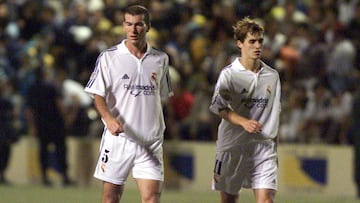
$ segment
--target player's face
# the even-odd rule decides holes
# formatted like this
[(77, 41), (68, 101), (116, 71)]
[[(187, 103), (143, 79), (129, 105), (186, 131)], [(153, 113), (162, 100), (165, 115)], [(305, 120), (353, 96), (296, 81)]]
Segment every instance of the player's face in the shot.
[(251, 59), (259, 59), (261, 56), (262, 49), (263, 43), (263, 34), (253, 34), (247, 33), (247, 35), (243, 43), (239, 40), (237, 41), (237, 45), (241, 50), (241, 57), (243, 57)]
[(125, 14), (124, 23), (123, 21), (123, 26), (125, 30), (127, 39), (132, 43), (135, 44), (145, 41), (146, 33), (149, 29), (149, 26), (145, 23), (144, 19), (144, 15), (135, 15)]

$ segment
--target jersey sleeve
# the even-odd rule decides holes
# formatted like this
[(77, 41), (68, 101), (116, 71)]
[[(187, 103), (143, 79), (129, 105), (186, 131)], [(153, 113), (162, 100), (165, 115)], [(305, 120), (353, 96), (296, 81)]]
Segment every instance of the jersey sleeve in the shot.
[(219, 76), (217, 83), (216, 82), (214, 93), (212, 97), (212, 101), (209, 108), (211, 112), (212, 112), (218, 115), (221, 110), (226, 109), (232, 109), (230, 103), (231, 102), (230, 75), (228, 71), (222, 71)]
[(173, 91), (172, 89), (170, 77), (169, 70), (169, 59), (168, 55), (164, 54), (164, 74), (161, 80), (161, 85), (160, 94), (162, 98), (167, 98), (173, 95)]
[(85, 88), (85, 92), (87, 92), (92, 98), (95, 94), (101, 96), (105, 97), (106, 93), (106, 88), (108, 83), (109, 85), (110, 76), (109, 78), (108, 67), (109, 65), (106, 59), (106, 55), (102, 54), (100, 54), (96, 62), (95, 67)]

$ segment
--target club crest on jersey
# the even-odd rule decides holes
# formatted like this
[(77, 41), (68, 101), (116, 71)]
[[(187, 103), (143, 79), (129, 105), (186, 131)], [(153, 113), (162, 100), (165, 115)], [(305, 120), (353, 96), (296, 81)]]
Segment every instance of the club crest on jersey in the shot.
[(105, 162), (104, 164), (103, 162), (100, 167), (101, 167), (102, 172), (105, 172), (106, 166)]
[(151, 77), (152, 81), (155, 81), (156, 83), (157, 79), (157, 73), (152, 73)]
[(272, 90), (271, 91), (271, 86), (269, 84), (266, 89), (266, 92), (269, 94), (271, 94)]
[(157, 86), (157, 73), (153, 72), (151, 75), (151, 80), (150, 81), (153, 86)]

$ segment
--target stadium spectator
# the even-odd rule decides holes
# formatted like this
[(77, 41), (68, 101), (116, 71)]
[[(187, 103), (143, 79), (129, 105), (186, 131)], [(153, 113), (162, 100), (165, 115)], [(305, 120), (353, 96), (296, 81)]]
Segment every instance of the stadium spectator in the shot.
[(348, 128), (349, 123), (352, 109), (353, 101), (353, 94), (350, 89), (341, 93), (334, 95), (332, 99), (328, 110), (329, 114), (329, 122), (327, 130), (323, 140), (324, 143), (335, 144), (346, 144), (346, 132)]
[(356, 67), (355, 67), (358, 71), (360, 68), (360, 40), (358, 36), (360, 36), (360, 2), (359, 2), (355, 5), (354, 10), (354, 16), (350, 21), (346, 27), (345, 29), (346, 29), (345, 33), (348, 33), (350, 39), (354, 45), (356, 49), (356, 57), (355, 61)]
[(91, 136), (90, 130), (95, 130), (90, 128), (94, 119), (96, 120), (97, 115), (91, 116), (89, 111), (92, 109), (92, 101), (89, 95), (84, 90), (83, 85), (76, 81), (68, 78), (66, 71), (61, 69), (57, 71), (56, 80), (58, 87), (61, 87), (63, 98), (66, 115), (65, 120), (66, 132), (67, 136), (72, 138), (75, 147), (74, 153), (72, 155), (76, 163), (74, 180), (76, 181), (77, 185), (86, 187), (90, 185), (90, 181), (92, 176), (89, 168), (93, 168), (94, 157), (88, 155), (93, 154), (93, 149), (92, 144), (95, 136)]
[(327, 51), (327, 47), (319, 32), (313, 24), (307, 23), (303, 23), (298, 25), (298, 40), (301, 45), (300, 56), (295, 73), (294, 81), (303, 85), (307, 90), (312, 88), (313, 85), (320, 79), (326, 77), (325, 72), (325, 60), (326, 62), (325, 56)]
[(354, 92), (352, 109), (350, 122), (351, 124), (347, 133), (347, 137), (349, 142), (353, 147), (354, 157), (354, 163), (353, 161), (354, 169), (354, 176), (353, 176), (357, 191), (357, 198), (359, 198), (360, 200), (360, 89), (358, 85), (357, 88), (355, 92)]
[(212, 124), (219, 121), (219, 118), (211, 113), (208, 109), (211, 103), (211, 87), (206, 79), (202, 79), (195, 92), (193, 93), (194, 97), (194, 101), (192, 109), (189, 116), (190, 126), (190, 133), (194, 136), (194, 140), (203, 141), (209, 141), (216, 140), (216, 134), (212, 132), (216, 132), (216, 125)]
[[(284, 84), (282, 88), (284, 97), (290, 98), (283, 103), (282, 104), (281, 125), (279, 130), (280, 142), (283, 143), (297, 143), (304, 139), (306, 134), (305, 121), (306, 121), (305, 116), (305, 111), (308, 100), (307, 95), (307, 91), (305, 87), (300, 85), (297, 86), (285, 87)], [(288, 96), (285, 92), (287, 88), (289, 91)]]
[(326, 135), (327, 128), (329, 123), (329, 114), (328, 110), (331, 103), (332, 95), (324, 80), (323, 80), (316, 83), (308, 93), (308, 99), (307, 104), (305, 108), (305, 112), (304, 127), (306, 129), (306, 134), (303, 135), (306, 136), (300, 139), (306, 143), (321, 143)]
[[(65, 110), (62, 99), (61, 89), (46, 79), (44, 71), (42, 67), (38, 67), (36, 70), (36, 80), (29, 88), (26, 100), (27, 107), (26, 114), (29, 124), (29, 128), (32, 129), (32, 133), (38, 138), (40, 148), (39, 153), (41, 168), (41, 173), (42, 183), (46, 186), (51, 186), (52, 184), (49, 178), (47, 169), (52, 168), (59, 172), (62, 178), (62, 183), (64, 186), (68, 186), (72, 184), (67, 173), (67, 152), (65, 140), (66, 135), (65, 126)], [(54, 157), (55, 162), (50, 158)]]
[(11, 153), (11, 149), (12, 145), (19, 139), (19, 130), (16, 126), (15, 107), (11, 97), (16, 96), (10, 94), (12, 87), (10, 82), (3, 73), (0, 72), (0, 119), (1, 123), (0, 128), (0, 184), (10, 184), (5, 175), (6, 169), (8, 165)]
[(192, 120), (190, 120), (190, 114), (193, 109), (194, 102), (195, 98), (193, 94), (188, 90), (186, 89), (184, 80), (180, 78), (180, 80), (172, 85), (174, 94), (169, 100), (168, 113), (168, 117), (172, 122), (168, 121), (171, 134), (175, 138), (183, 140), (193, 140), (195, 139), (194, 135), (190, 132), (190, 127)]
[(269, 17), (264, 20), (264, 26), (267, 31), (264, 35), (263, 53), (262, 58), (267, 64), (274, 65), (276, 62), (277, 57), (281, 48), (285, 45), (287, 38), (285, 34), (280, 31), (280, 24), (276, 19), (272, 17)]
[(354, 80), (355, 64), (356, 51), (354, 46), (351, 41), (346, 35), (344, 27), (338, 27), (334, 30), (332, 42), (327, 44), (329, 44), (328, 55), (326, 55), (326, 66), (325, 70), (328, 83), (331, 90), (334, 94), (341, 94), (349, 89)]

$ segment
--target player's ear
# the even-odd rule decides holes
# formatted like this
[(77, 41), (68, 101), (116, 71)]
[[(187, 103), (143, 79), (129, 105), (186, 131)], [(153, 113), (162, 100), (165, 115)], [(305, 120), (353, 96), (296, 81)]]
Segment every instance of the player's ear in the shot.
[(243, 45), (243, 43), (239, 40), (237, 40), (236, 43), (238, 48), (241, 49)]
[(151, 27), (150, 22), (147, 26), (147, 28), (146, 32), (150, 32), (149, 31)]

